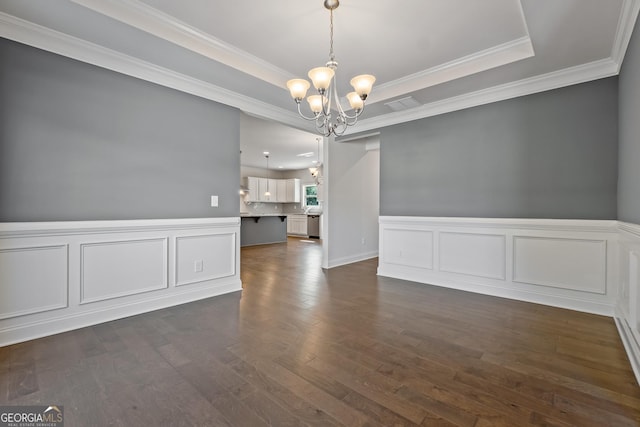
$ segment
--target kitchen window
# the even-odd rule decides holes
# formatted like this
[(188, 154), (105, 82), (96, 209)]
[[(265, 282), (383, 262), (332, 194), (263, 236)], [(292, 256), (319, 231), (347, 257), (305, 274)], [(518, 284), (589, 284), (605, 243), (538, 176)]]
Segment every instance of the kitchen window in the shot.
[(319, 206), (318, 194), (318, 190), (317, 185), (303, 185), (303, 198), (302, 202), (304, 207), (312, 207)]

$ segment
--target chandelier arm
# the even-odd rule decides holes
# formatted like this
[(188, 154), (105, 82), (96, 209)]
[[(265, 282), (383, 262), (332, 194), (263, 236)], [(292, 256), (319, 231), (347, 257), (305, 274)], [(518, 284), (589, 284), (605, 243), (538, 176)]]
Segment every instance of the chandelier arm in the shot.
[(353, 120), (349, 125), (351, 125), (355, 124), (357, 120), (362, 114), (364, 110), (364, 106), (363, 104), (363, 108), (362, 108), (358, 110), (354, 110), (355, 112), (355, 114), (353, 115), (349, 115), (345, 113), (344, 112), (344, 116), (346, 119)]
[(321, 134), (326, 137), (330, 136), (332, 132), (331, 128), (325, 120), (321, 125), (317, 122), (316, 123), (316, 130)]
[(332, 94), (335, 99), (337, 109), (340, 116), (344, 116), (346, 115), (340, 101), (340, 99), (338, 96), (335, 80), (334, 81), (332, 85)]
[[(324, 116), (330, 120), (331, 114), (332, 98), (332, 94), (335, 90), (335, 80), (332, 81), (331, 81), (330, 85), (327, 91), (322, 96), (326, 96), (327, 102), (326, 107), (324, 103), (322, 105), (323, 107), (322, 112)], [(335, 75), (334, 78), (335, 79)]]
[(311, 121), (317, 120), (318, 116), (319, 115), (314, 115), (313, 117), (309, 117), (305, 116), (301, 110), (301, 102), (296, 100), (297, 105), (298, 109), (298, 112), (301, 117), (306, 120)]
[[(335, 100), (339, 115), (344, 118), (344, 120), (347, 124), (347, 126), (351, 126), (355, 124), (358, 118), (362, 113), (364, 109), (364, 103), (362, 109), (356, 110), (354, 115), (349, 115), (343, 108), (339, 98), (335, 84), (332, 84), (332, 93), (335, 99)], [(354, 120), (351, 123), (350, 120)]]
[(328, 127), (328, 124), (325, 116), (318, 115), (316, 118), (315, 125), (317, 131), (324, 134), (325, 133), (324, 129)]
[(339, 136), (343, 135), (346, 130), (350, 125), (343, 121), (341, 124), (338, 124), (334, 125), (332, 132), (335, 134), (333, 135)]
[(335, 131), (334, 129), (333, 134), (336, 136), (342, 136), (346, 130), (346, 128), (342, 128), (344, 129), (341, 131)]

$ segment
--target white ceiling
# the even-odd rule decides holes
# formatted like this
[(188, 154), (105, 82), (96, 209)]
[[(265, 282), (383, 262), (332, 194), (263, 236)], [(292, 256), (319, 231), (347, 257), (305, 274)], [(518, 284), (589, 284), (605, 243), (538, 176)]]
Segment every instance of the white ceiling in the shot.
[[(299, 118), (284, 85), (293, 76), (306, 77), (306, 70), (323, 64), (328, 60), (329, 15), (321, 0), (219, 1), (199, 0), (0, 0), (0, 36), (236, 107), (250, 115), (242, 118), (241, 145), (244, 165), (264, 167), (263, 150), (272, 152), (270, 166), (288, 169), (307, 167), (296, 155), (317, 149), (311, 124)], [(357, 132), (373, 132), (380, 127), (618, 74), (640, 6), (640, 0), (343, 0), (334, 14), (338, 89), (346, 94), (348, 80), (356, 74), (371, 73), (378, 78), (360, 123), (353, 130)], [(393, 111), (386, 103), (411, 96), (415, 106), (405, 111)]]
[(266, 164), (265, 152), (269, 152), (269, 169), (294, 170), (314, 167), (318, 161), (321, 165), (323, 159), (322, 154), (323, 140), (320, 136), (283, 125), (279, 123), (242, 114), (240, 122), (240, 137), (241, 163), (246, 166), (265, 168)]

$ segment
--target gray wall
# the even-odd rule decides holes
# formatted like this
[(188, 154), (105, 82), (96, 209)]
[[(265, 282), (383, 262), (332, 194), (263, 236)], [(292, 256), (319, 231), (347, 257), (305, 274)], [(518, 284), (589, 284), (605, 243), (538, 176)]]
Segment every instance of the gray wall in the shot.
[(367, 151), (365, 141), (353, 141), (343, 143), (329, 142), (323, 158), (328, 160), (323, 166), (325, 198), (323, 206), (323, 217), (327, 239), (323, 243), (326, 248), (325, 268), (375, 256), (378, 251), (378, 208), (379, 168), (380, 156), (378, 151)]
[(616, 219), (617, 211), (618, 113), (617, 78), (610, 78), (468, 109), (386, 128), (381, 132), (381, 215), (540, 218)]
[(640, 24), (636, 23), (635, 29), (626, 53), (619, 79), (619, 124), (620, 128), (619, 151), (618, 211), (619, 220), (640, 224), (640, 33)]
[(248, 246), (264, 244), (279, 243), (287, 242), (287, 219), (282, 220), (279, 216), (264, 216), (259, 218), (257, 223), (255, 220), (257, 218), (247, 217), (241, 218), (241, 246)]
[[(0, 38), (0, 222), (25, 221), (98, 220), (209, 217), (238, 216), (239, 160), (239, 111), (216, 103)], [(210, 207), (210, 195), (219, 195), (219, 208)]]

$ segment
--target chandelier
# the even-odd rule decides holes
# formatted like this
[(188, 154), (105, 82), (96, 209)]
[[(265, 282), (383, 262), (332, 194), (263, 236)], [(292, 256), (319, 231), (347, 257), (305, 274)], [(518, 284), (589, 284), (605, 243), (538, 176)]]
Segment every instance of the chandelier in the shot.
[[(306, 79), (292, 79), (286, 83), (292, 97), (296, 102), (300, 116), (309, 121), (315, 121), (315, 125), (318, 132), (327, 137), (333, 134), (337, 136), (342, 135), (348, 127), (354, 125), (364, 109), (364, 103), (372, 88), (375, 78), (371, 75), (359, 75), (351, 79), (350, 84), (354, 87), (354, 92), (350, 92), (346, 96), (350, 105), (354, 112), (350, 115), (345, 112), (339, 99), (334, 78), (338, 64), (335, 59), (333, 48), (333, 10), (339, 6), (339, 0), (324, 0), (324, 7), (330, 11), (330, 41), (329, 60), (324, 67), (318, 67), (312, 69), (307, 73), (318, 93), (306, 98), (313, 116), (308, 118), (301, 110), (301, 102), (305, 97), (310, 85)], [(335, 118), (332, 116), (335, 111)]]

